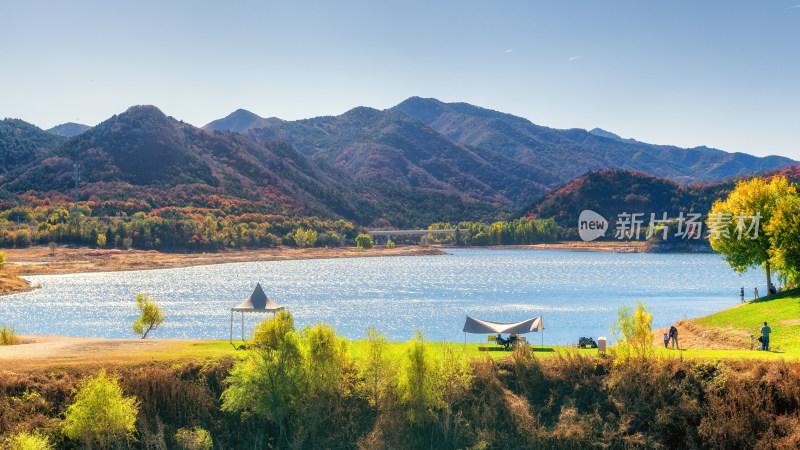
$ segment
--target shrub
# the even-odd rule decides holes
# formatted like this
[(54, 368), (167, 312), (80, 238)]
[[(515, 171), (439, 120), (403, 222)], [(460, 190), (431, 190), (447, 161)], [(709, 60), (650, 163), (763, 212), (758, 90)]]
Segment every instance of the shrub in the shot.
[(372, 249), (374, 245), (372, 238), (367, 234), (359, 234), (355, 239), (356, 244), (358, 249), (361, 250), (368, 249)]
[(209, 432), (200, 427), (195, 427), (192, 429), (182, 428), (178, 430), (175, 436), (175, 440), (182, 449), (189, 450), (209, 450), (213, 448), (213, 442)]
[(1, 448), (9, 450), (47, 450), (52, 448), (52, 445), (47, 437), (38, 433), (21, 432), (10, 436), (3, 441), (3, 445)]
[(316, 231), (309, 229), (310, 230), (305, 230), (299, 227), (292, 236), (293, 239), (296, 245), (301, 248), (306, 247), (313, 247), (316, 243), (318, 239), (318, 234)]
[(4, 268), (6, 261), (6, 257), (4, 252), (0, 252), (0, 270), (4, 270)]
[(116, 379), (107, 376), (104, 369), (97, 376), (85, 379), (80, 382), (75, 397), (75, 403), (66, 410), (63, 426), (63, 434), (70, 439), (79, 441), (90, 447), (96, 445), (102, 448), (106, 448), (112, 445), (134, 440), (135, 426), (138, 414), (139, 406), (137, 400), (133, 397), (124, 397), (122, 390)]
[(370, 401), (373, 407), (378, 409), (380, 404), (381, 399), (393, 374), (392, 362), (387, 355), (387, 340), (385, 334), (381, 333), (374, 327), (369, 327), (365, 343), (366, 347), (361, 361), (359, 365), (362, 378), (363, 377), (365, 390)]
[(622, 357), (629, 356), (631, 350), (637, 358), (645, 358), (652, 354), (652, 314), (643, 303), (637, 301), (635, 309), (625, 306), (618, 308), (618, 317), (616, 323), (612, 325), (612, 331), (616, 337), (618, 347), (623, 353)]
[(407, 358), (400, 382), (400, 390), (403, 401), (407, 408), (408, 417), (411, 422), (419, 424), (426, 422), (431, 417), (439, 402), (439, 377), (436, 362), (429, 353), (421, 332), (417, 330), (413, 339), (409, 344), (407, 352)]
[(338, 433), (343, 433), (340, 427), (348, 425), (346, 416), (341, 411), (345, 409), (341, 399), (350, 391), (349, 381), (353, 379), (344, 375), (351, 373), (351, 363), (348, 357), (346, 340), (336, 334), (331, 326), (321, 323), (298, 332), (294, 330), (293, 316), (284, 309), (274, 317), (260, 322), (255, 329), (246, 354), (234, 367), (227, 381), (229, 388), (222, 394), (223, 410), (243, 413), (243, 417), (253, 415), (268, 422), (277, 429), (279, 437), (284, 443), (300, 448), (330, 447)]
[(347, 361), (347, 342), (343, 337), (336, 335), (332, 326), (324, 323), (319, 323), (311, 327), (304, 329), (302, 336), (302, 347), (304, 355), (306, 372), (305, 380), (311, 396), (328, 396), (333, 394), (338, 387)]
[(386, 248), (389, 249), (394, 249), (396, 246), (394, 242), (390, 240), (387, 243)]
[(14, 345), (19, 343), (19, 339), (13, 326), (2, 324), (4, 325), (0, 325), (0, 345)]
[(295, 243), (298, 247), (302, 248), (306, 246), (306, 235), (305, 231), (301, 228), (298, 228), (295, 232), (293, 236), (293, 239)]

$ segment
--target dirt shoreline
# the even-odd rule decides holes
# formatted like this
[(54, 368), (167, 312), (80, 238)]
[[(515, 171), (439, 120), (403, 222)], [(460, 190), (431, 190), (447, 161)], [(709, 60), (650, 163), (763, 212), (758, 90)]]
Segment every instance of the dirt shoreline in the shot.
[(20, 249), (4, 249), (7, 258), (6, 271), (17, 276), (34, 275), (161, 269), (243, 262), (369, 257), (436, 255), (445, 253), (434, 247), (412, 246), (392, 249), (378, 248), (360, 251), (353, 247), (325, 249), (321, 248), (295, 249), (283, 247), (254, 250), (229, 250), (212, 253), (169, 253), (152, 250), (106, 250), (100, 249), (59, 247), (52, 253), (48, 247), (38, 246)]
[[(360, 251), (352, 247), (299, 249), (283, 247), (253, 250), (227, 250), (211, 253), (174, 253), (140, 250), (95, 249), (86, 247), (76, 248), (61, 246), (52, 251), (43, 245), (19, 249), (4, 249), (7, 258), (6, 271), (16, 276), (33, 275), (159, 269), (242, 262), (368, 257), (435, 255), (445, 254), (440, 247), (409, 246), (392, 249), (381, 247)], [(609, 252), (647, 252), (647, 245), (643, 242), (557, 242), (548, 244), (471, 247), (478, 249), (516, 249)]]

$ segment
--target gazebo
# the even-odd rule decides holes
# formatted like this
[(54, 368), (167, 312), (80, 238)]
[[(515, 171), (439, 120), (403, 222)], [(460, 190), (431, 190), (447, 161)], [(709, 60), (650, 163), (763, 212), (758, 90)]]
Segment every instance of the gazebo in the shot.
[(231, 324), (230, 341), (232, 341), (233, 319), (234, 312), (242, 312), (242, 340), (244, 340), (244, 312), (254, 312), (259, 313), (270, 312), (275, 313), (278, 311), (283, 309), (283, 307), (276, 304), (267, 297), (259, 283), (258, 282), (253, 292), (247, 299), (237, 306), (231, 309)]

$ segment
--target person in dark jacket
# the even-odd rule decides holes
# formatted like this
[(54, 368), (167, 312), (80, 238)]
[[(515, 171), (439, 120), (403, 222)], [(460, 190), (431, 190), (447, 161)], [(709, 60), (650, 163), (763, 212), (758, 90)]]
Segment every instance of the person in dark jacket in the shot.
[(769, 343), (771, 330), (769, 326), (768, 327), (767, 322), (764, 322), (764, 325), (760, 330), (762, 334), (762, 350), (767, 351), (769, 350)]
[(510, 339), (506, 339), (502, 338), (501, 334), (499, 332), (496, 337), (496, 343), (499, 345), (503, 345), (507, 350), (508, 348), (510, 343)]
[(672, 342), (672, 348), (675, 349), (679, 349), (678, 338), (678, 331), (677, 329), (674, 325), (670, 327), (669, 334), (670, 339)]

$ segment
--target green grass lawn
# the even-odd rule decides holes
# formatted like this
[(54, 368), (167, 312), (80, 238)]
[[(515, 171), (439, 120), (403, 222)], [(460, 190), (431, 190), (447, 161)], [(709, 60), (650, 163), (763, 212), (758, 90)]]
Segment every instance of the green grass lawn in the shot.
[(771, 351), (765, 352), (761, 351), (741, 350), (712, 350), (692, 349), (679, 351), (661, 348), (654, 348), (654, 355), (658, 357), (667, 358), (702, 359), (730, 359), (743, 360), (747, 359), (760, 360), (779, 360), (796, 361), (800, 360), (800, 352), (794, 351)]
[[(236, 339), (232, 345), (229, 341), (219, 340), (196, 343), (176, 343), (174, 350), (170, 352), (170, 356), (175, 357), (189, 356), (206, 357), (214, 357), (228, 355), (234, 355), (238, 353), (235, 347), (241, 346), (244, 342)], [(425, 343), (433, 353), (442, 352), (445, 346), (450, 346), (456, 351), (470, 357), (482, 357), (486, 355), (495, 358), (502, 358), (512, 353), (503, 351), (479, 351), (478, 346), (494, 346), (490, 344), (469, 344), (430, 342)], [(387, 342), (387, 356), (398, 359), (404, 356), (409, 344), (405, 342)], [(348, 352), (353, 360), (359, 360), (366, 346), (366, 341), (356, 340), (358, 341), (348, 341)], [(559, 351), (566, 351), (569, 347), (547, 347), (535, 346), (534, 350), (537, 355), (547, 356)]]
[[(736, 306), (714, 314), (693, 320), (698, 325), (720, 329), (746, 336), (750, 334), (758, 335), (763, 322), (767, 321), (772, 329), (771, 347), (777, 351), (765, 352), (745, 350), (711, 350), (693, 349), (678, 351), (654, 347), (654, 355), (658, 357), (677, 358), (748, 359), (775, 359), (800, 360), (800, 289), (795, 289)], [(215, 357), (240, 354), (235, 348), (243, 344), (242, 340), (233, 341), (233, 345), (227, 341), (222, 340), (197, 343), (185, 343), (175, 344), (174, 352), (170, 352), (170, 357)], [(478, 351), (479, 346), (494, 346), (490, 344), (468, 343), (470, 344), (430, 342), (427, 344), (433, 353), (441, 352), (446, 345), (468, 357), (489, 357), (500, 359), (509, 356), (511, 352), (497, 351)], [(575, 351), (588, 355), (597, 355), (597, 350), (586, 349), (576, 350), (570, 347), (544, 347), (533, 345), (536, 356), (546, 358), (565, 353)], [(403, 358), (409, 345), (405, 342), (387, 342), (387, 351), (389, 356), (395, 359)], [(348, 341), (348, 352), (353, 360), (359, 360), (366, 346), (366, 342), (361, 340)]]
[[(773, 351), (767, 352), (744, 350), (713, 350), (691, 349), (679, 351), (661, 348), (654, 348), (654, 356), (661, 358), (707, 359), (730, 359), (787, 360), (796, 361), (800, 360), (800, 351)], [(201, 343), (176, 344), (175, 352), (170, 355), (177, 358), (194, 356), (202, 358), (241, 354), (227, 341), (209, 341)], [(479, 351), (478, 347), (486, 344), (449, 344), (434, 342), (427, 343), (432, 353), (441, 352), (446, 345), (452, 346), (455, 351), (460, 352), (468, 357), (483, 357), (488, 356), (495, 359), (500, 359), (510, 356), (511, 352), (497, 351)], [(536, 357), (547, 358), (574, 352), (584, 355), (594, 356), (599, 354), (596, 349), (575, 349), (567, 346), (547, 347), (533, 346)], [(403, 359), (408, 346), (406, 342), (387, 342), (387, 353), (393, 359)], [(348, 351), (352, 359), (359, 360), (366, 346), (366, 341), (348, 341)], [(237, 345), (241, 345), (243, 341), (233, 341)]]
[(795, 289), (748, 302), (702, 318), (694, 319), (694, 322), (702, 326), (728, 329), (732, 332), (740, 332), (747, 336), (751, 334), (759, 336), (759, 331), (765, 320), (772, 329), (770, 347), (784, 351), (800, 351), (800, 289)]

